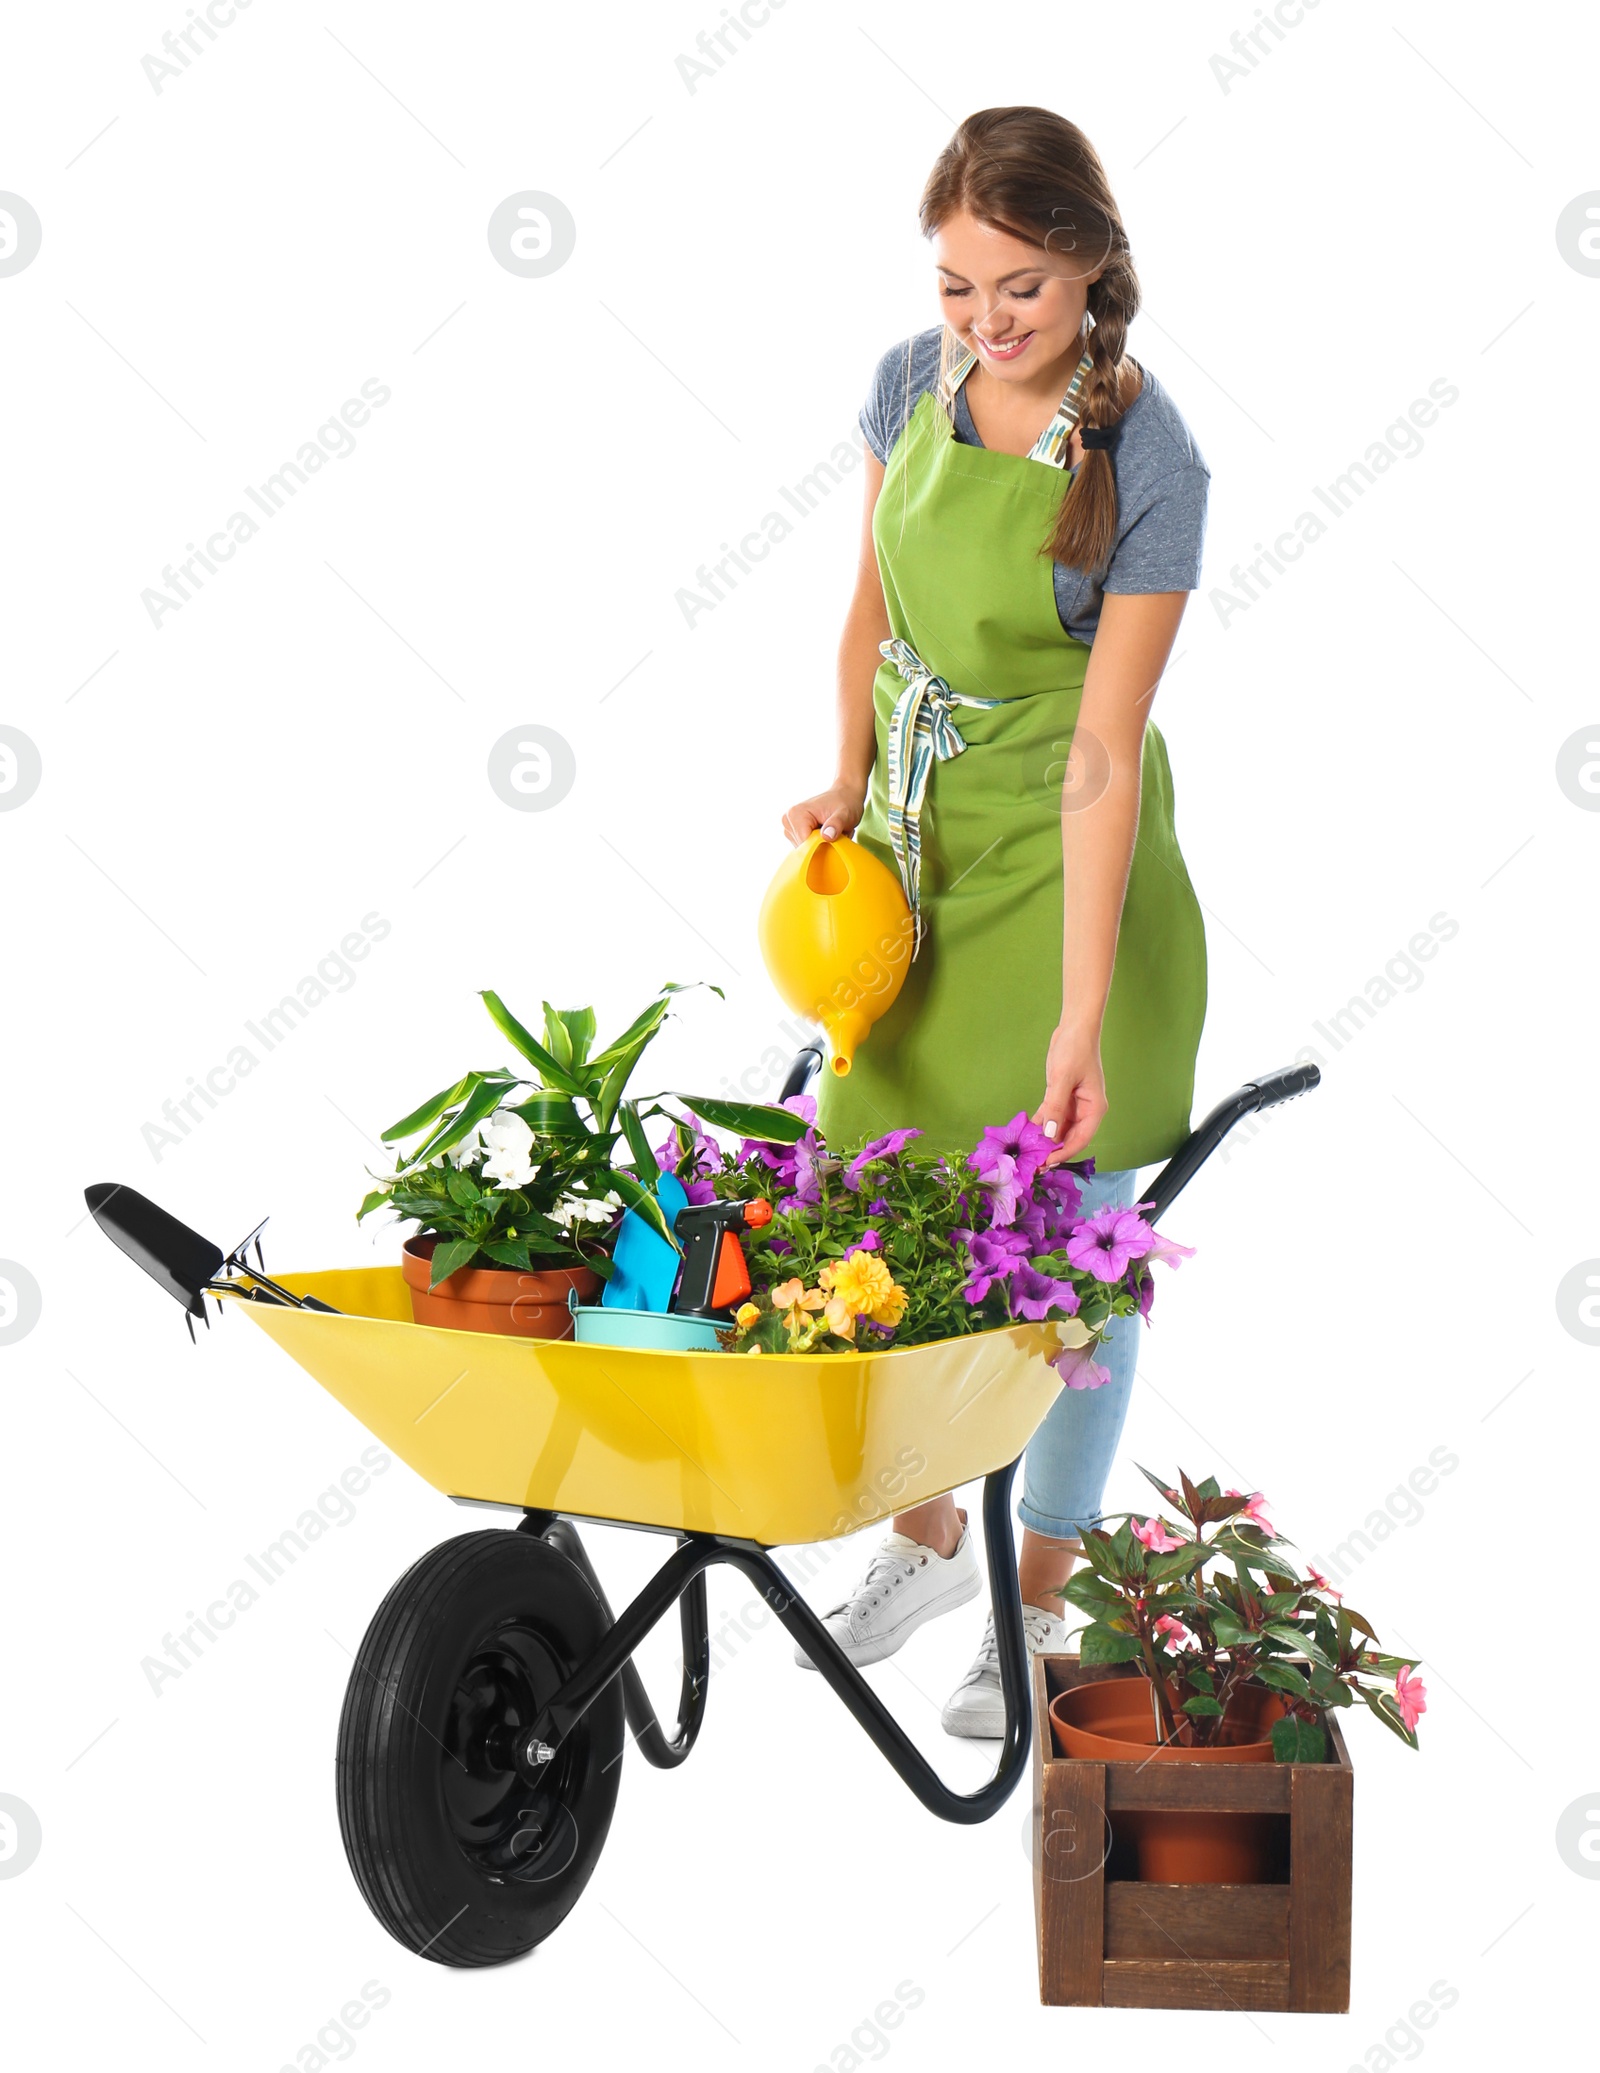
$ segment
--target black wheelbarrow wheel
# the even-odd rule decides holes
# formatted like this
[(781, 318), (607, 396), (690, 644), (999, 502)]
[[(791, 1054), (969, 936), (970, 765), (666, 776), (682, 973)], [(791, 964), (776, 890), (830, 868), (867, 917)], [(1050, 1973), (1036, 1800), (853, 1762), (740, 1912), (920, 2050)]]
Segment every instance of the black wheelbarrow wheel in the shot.
[(575, 1904), (600, 1855), (616, 1803), (625, 1730), (621, 1684), (614, 1680), (530, 1783), (517, 1758), (540, 1707), (602, 1639), (608, 1622), (602, 1603), (575, 1563), (537, 1535), (491, 1530), (455, 1538), (424, 1555), (392, 1588), (362, 1639), (339, 1722), (337, 1806), (346, 1853), (363, 1897), (384, 1928), (413, 1953), (455, 1968), (491, 1965), (519, 1957), (552, 1933)]

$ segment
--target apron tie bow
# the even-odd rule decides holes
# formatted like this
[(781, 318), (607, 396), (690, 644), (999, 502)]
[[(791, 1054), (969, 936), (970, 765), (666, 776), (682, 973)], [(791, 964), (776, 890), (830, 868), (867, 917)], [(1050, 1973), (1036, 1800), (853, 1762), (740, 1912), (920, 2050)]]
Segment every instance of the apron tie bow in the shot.
[(896, 637), (880, 644), (880, 654), (897, 669), (905, 683), (888, 722), (886, 786), (888, 834), (914, 924), (913, 959), (921, 947), (925, 923), (920, 903), (921, 840), (920, 821), (933, 762), (953, 759), (968, 748), (951, 715), (957, 706), (985, 710), (999, 706), (1003, 701), (955, 692), (947, 681), (931, 672), (908, 641)]

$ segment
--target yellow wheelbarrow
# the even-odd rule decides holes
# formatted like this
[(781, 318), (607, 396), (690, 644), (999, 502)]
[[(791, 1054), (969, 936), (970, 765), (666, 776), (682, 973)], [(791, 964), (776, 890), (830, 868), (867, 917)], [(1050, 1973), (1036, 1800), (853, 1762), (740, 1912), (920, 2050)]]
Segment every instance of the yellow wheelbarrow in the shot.
[[(576, 1903), (605, 1843), (617, 1795), (626, 1727), (649, 1763), (668, 1769), (686, 1758), (702, 1724), (710, 1669), (705, 1572), (719, 1562), (741, 1570), (923, 1805), (947, 1821), (981, 1822), (1003, 1805), (1026, 1765), (1030, 1737), (1027, 1662), (1008, 1501), (1018, 1459), (1061, 1387), (1047, 1357), (1058, 1345), (1051, 1324), (1025, 1324), (895, 1351), (751, 1358), (485, 1336), (413, 1323), (401, 1271), (378, 1268), (267, 1277), (256, 1232), (228, 1255), (129, 1188), (97, 1183), (85, 1196), (100, 1227), (198, 1318), (208, 1293), (237, 1306), (420, 1475), (454, 1501), (514, 1512), (517, 1526), (458, 1535), (424, 1555), (391, 1589), (362, 1638), (337, 1736), (338, 1809), (355, 1881), (380, 1923), (412, 1953), (456, 1967), (515, 1959), (548, 1936)], [(1006, 1726), (993, 1779), (973, 1793), (954, 1792), (929, 1765), (773, 1560), (770, 1548), (839, 1537), (980, 1477), (988, 1575), (999, 1649)], [(1300, 1065), (1250, 1083), (1215, 1109), (1145, 1193), (1157, 1217), (1237, 1120), (1315, 1086), (1317, 1068)], [(675, 1539), (674, 1550), (630, 1605), (614, 1617), (576, 1526), (587, 1519), (657, 1531)], [(674, 1604), (679, 1606), (684, 1665), (677, 1722), (670, 1736), (658, 1721), (631, 1657)], [(787, 1092), (802, 1088), (814, 1062), (802, 1052)]]

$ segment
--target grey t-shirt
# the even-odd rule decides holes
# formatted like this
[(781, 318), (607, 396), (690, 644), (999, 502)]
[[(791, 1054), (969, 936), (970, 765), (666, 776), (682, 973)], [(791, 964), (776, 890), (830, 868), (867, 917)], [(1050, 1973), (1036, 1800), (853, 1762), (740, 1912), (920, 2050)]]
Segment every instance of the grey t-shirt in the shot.
[[(1053, 571), (1057, 610), (1067, 633), (1092, 644), (1104, 595), (1191, 591), (1199, 587), (1210, 471), (1181, 413), (1155, 377), (1140, 363), (1143, 382), (1140, 394), (1122, 417), (1123, 434), (1113, 454), (1118, 508), (1117, 539), (1108, 564), (1098, 577), (1057, 562)], [(942, 327), (935, 326), (894, 347), (880, 359), (860, 421), (866, 441), (885, 464), (920, 396), (936, 387)], [(972, 446), (982, 445), (972, 421), (963, 385), (955, 394), (955, 437)]]

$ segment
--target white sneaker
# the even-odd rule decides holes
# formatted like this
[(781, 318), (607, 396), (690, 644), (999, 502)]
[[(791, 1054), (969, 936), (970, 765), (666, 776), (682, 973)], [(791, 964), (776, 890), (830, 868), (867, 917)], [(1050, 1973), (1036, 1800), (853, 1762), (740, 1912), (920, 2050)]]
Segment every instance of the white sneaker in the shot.
[[(970, 1530), (964, 1527), (958, 1546), (947, 1559), (903, 1534), (892, 1532), (884, 1539), (851, 1597), (822, 1617), (823, 1623), (855, 1666), (873, 1664), (895, 1653), (921, 1624), (974, 1598), (981, 1586)], [(797, 1643), (794, 1658), (802, 1667), (815, 1668)]]
[[(942, 1722), (946, 1732), (957, 1737), (999, 1739), (1004, 1733), (1005, 1714), (995, 1625), (992, 1611), (987, 1620), (980, 1650), (972, 1666), (943, 1709)], [(1022, 1611), (1029, 1660), (1042, 1653), (1065, 1653), (1068, 1637), (1065, 1621), (1041, 1607), (1024, 1604)]]

